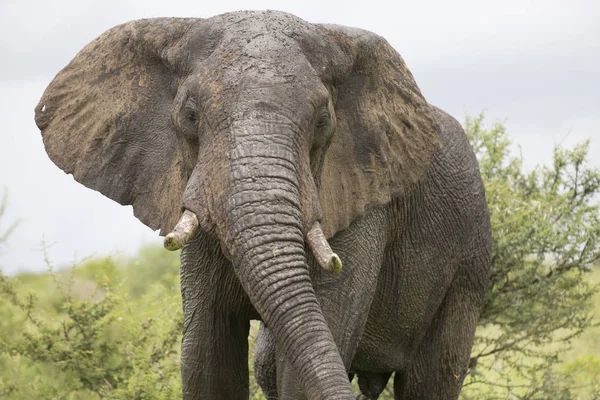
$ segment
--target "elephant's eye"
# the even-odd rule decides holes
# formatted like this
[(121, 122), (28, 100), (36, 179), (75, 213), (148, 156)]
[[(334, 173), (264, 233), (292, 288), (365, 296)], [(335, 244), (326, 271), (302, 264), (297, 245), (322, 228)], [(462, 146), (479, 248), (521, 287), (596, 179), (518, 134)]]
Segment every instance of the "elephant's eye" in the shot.
[(326, 130), (330, 127), (331, 123), (331, 117), (328, 111), (327, 110), (323, 110), (320, 114), (318, 118), (316, 123), (315, 128), (317, 132), (322, 132)]
[(186, 109), (185, 116), (186, 119), (190, 122), (195, 124), (197, 121), (197, 115), (195, 110), (192, 110)]
[(193, 140), (197, 140), (198, 123), (198, 119), (197, 106), (195, 101), (190, 97), (185, 101), (185, 104), (180, 109), (176, 118), (176, 123), (178, 128), (181, 133), (185, 135), (188, 139)]
[(326, 151), (334, 131), (335, 123), (332, 106), (328, 105), (328, 107), (321, 110), (317, 116), (315, 121), (315, 125), (310, 151), (310, 159), (311, 171), (316, 180), (320, 174), (325, 152)]
[(328, 119), (324, 118), (320, 118), (322, 119), (319, 119), (316, 125), (316, 129), (320, 131), (327, 127), (328, 123)]

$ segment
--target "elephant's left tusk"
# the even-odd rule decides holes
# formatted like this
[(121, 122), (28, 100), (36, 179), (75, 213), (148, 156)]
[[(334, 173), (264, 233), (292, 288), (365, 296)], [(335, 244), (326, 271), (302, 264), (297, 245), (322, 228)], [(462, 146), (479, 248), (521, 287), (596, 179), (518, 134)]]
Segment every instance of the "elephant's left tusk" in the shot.
[(342, 271), (342, 263), (338, 255), (332, 251), (332, 250), (324, 235), (319, 222), (315, 222), (307, 235), (307, 241), (310, 249), (321, 267), (330, 273), (337, 274)]
[(164, 240), (164, 246), (167, 250), (174, 251), (183, 247), (196, 232), (199, 226), (199, 222), (196, 214), (191, 211), (186, 209), (178, 222), (172, 232), (167, 235)]

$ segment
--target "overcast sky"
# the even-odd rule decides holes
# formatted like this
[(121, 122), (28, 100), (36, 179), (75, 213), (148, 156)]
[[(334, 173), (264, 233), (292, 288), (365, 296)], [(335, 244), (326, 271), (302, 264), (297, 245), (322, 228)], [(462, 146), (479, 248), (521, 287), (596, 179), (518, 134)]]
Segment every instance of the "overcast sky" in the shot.
[(58, 71), (66, 65), (83, 46), (112, 26), (134, 19), (159, 16), (204, 17), (241, 9), (281, 9), (312, 22), (325, 22), (364, 28), (384, 36), (404, 58), (428, 101), (444, 109), (463, 122), (466, 111), (474, 115), (485, 109), (488, 122), (504, 121), (515, 142), (521, 145), (527, 167), (550, 161), (553, 146), (561, 141), (566, 146), (592, 137), (591, 156), (595, 165), (600, 165), (600, 1), (513, 0), (493, 1), (474, 0), (406, 1), (251, 1), (222, 0), (216, 1), (111, 1), (54, 0), (50, 1), (0, 0), (0, 180), (0, 186), (5, 185), (9, 192), (9, 206), (0, 230), (18, 217), (22, 222), (8, 244), (0, 249), (0, 268), (9, 273), (27, 270), (40, 271), (45, 269), (42, 250), (45, 242), (51, 260), (59, 267), (92, 255), (108, 255), (122, 252), (133, 253), (144, 243), (162, 244), (159, 236), (134, 218), (130, 207), (122, 207), (97, 192), (87, 189), (57, 168), (46, 156), (39, 131), (33, 121), (33, 110), (47, 85)]

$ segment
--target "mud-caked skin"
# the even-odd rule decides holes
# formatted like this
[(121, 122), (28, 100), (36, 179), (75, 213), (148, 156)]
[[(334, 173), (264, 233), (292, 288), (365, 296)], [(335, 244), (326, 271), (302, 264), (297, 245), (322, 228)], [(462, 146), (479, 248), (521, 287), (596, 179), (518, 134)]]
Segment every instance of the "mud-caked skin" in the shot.
[[(133, 21), (111, 29), (87, 45), (50, 83), (34, 112), (50, 159), (79, 182), (124, 205), (133, 205), (134, 214), (144, 223), (164, 235), (172, 231), (183, 211), (187, 223), (178, 224), (169, 240), (169, 248), (185, 244), (180, 257), (184, 320), (181, 363), (184, 399), (247, 399), (249, 394), (247, 365), (249, 321), (256, 318), (264, 322), (258, 342), (255, 371), (270, 399), (354, 399), (347, 373), (356, 373), (365, 396), (376, 399), (392, 372), (397, 399), (456, 399), (465, 376), (475, 327), (488, 275), (491, 239), (488, 214), (476, 160), (457, 121), (427, 103), (402, 59), (383, 38), (359, 29), (309, 23), (282, 12), (236, 12), (205, 19), (164, 18)], [(310, 250), (319, 251), (306, 235), (318, 226), (344, 264), (341, 274), (333, 275), (318, 266)], [(200, 226), (197, 233), (187, 230), (189, 226)]]

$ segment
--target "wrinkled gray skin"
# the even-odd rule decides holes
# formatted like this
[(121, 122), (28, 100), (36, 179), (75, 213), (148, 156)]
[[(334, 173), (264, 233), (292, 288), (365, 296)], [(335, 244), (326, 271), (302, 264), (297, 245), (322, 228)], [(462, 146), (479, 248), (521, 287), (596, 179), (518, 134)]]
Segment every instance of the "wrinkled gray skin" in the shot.
[[(388, 206), (371, 211), (329, 242), (345, 263), (346, 278), (319, 275), (313, 278), (316, 293), (351, 376), (358, 375), (359, 386), (365, 399), (378, 399), (393, 372), (395, 399), (457, 399), (467, 370), (471, 346), (488, 272), (491, 243), (489, 220), (476, 160), (460, 125), (441, 110), (436, 110), (447, 145), (435, 158), (425, 178)], [(255, 352), (255, 375), (268, 400), (295, 398), (286, 391), (296, 378), (285, 366), (285, 358), (275, 356), (281, 353), (270, 330), (261, 324)], [(285, 389), (277, 396), (277, 386)]]
[[(85, 47), (48, 87), (36, 109), (36, 119), (51, 159), (75, 179), (124, 205), (131, 204), (138, 219), (164, 235), (170, 232), (184, 209), (195, 213), (201, 227), (181, 251), (181, 286), (184, 314), (181, 362), (184, 399), (247, 399), (249, 394), (247, 368), (249, 321), (256, 318), (264, 322), (256, 352), (257, 378), (272, 399), (354, 399), (347, 373), (357, 374), (364, 395), (375, 399), (393, 372), (397, 399), (456, 399), (466, 372), (475, 328), (487, 281), (491, 243), (489, 219), (477, 163), (458, 122), (426, 102), (401, 58), (383, 39), (369, 32), (336, 26), (312, 24), (280, 12), (237, 12), (206, 19), (159, 19), (135, 21), (113, 28)], [(320, 220), (326, 238), (343, 263), (342, 273), (335, 275), (320, 269), (306, 244), (307, 232)]]

